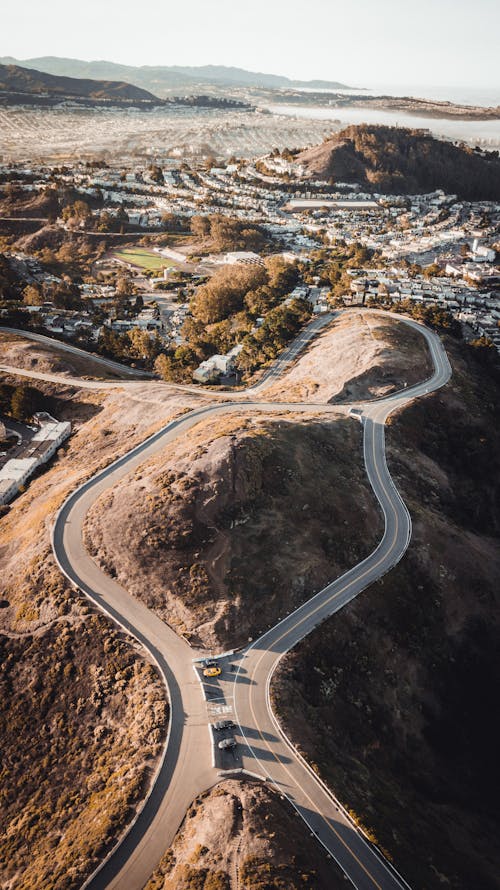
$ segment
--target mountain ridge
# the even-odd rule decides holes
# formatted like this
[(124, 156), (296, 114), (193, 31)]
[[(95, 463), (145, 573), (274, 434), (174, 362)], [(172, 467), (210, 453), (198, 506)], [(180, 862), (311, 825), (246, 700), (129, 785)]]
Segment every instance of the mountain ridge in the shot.
[(30, 96), (40, 96), (47, 93), (51, 96), (61, 98), (71, 97), (96, 100), (144, 101), (153, 102), (158, 98), (150, 92), (124, 81), (112, 80), (102, 80), (86, 78), (75, 78), (64, 76), (48, 74), (37, 69), (30, 69), (12, 64), (0, 64), (0, 95), (12, 93), (26, 94)]
[(231, 87), (249, 87), (269, 89), (282, 89), (303, 87), (313, 89), (348, 89), (346, 85), (336, 81), (314, 80), (306, 81), (292, 79), (285, 76), (248, 71), (237, 67), (212, 65), (198, 66), (134, 66), (102, 60), (85, 61), (76, 59), (51, 56), (38, 57), (22, 60), (7, 56), (0, 59), (0, 64), (12, 64), (29, 70), (33, 68), (47, 74), (69, 77), (87, 77), (91, 79), (121, 80), (143, 89), (149, 90), (161, 96), (161, 92), (180, 87), (191, 88), (201, 83), (209, 85)]

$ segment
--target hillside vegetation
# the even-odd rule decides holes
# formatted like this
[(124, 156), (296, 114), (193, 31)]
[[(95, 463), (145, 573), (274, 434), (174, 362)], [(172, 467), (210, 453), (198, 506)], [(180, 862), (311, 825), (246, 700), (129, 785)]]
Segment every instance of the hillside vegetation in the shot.
[(380, 523), (365, 483), (360, 424), (343, 417), (303, 421), (303, 417), (289, 414), (271, 419), (229, 416), (202, 423), (97, 501), (88, 514), (85, 530), (87, 547), (102, 567), (177, 629), (208, 646), (241, 644), (303, 601), (367, 553)]
[[(54, 562), (49, 540), (54, 514), (67, 493), (92, 473), (143, 439), (187, 402), (173, 403), (161, 385), (154, 394), (142, 383), (134, 394), (116, 389), (98, 391), (38, 382), (36, 387), (55, 402), (56, 417), (73, 423), (73, 433), (50, 464), (6, 510), (0, 521), (0, 712), (2, 764), (0, 768), (0, 887), (18, 890), (76, 890), (116, 840), (142, 800), (160, 754), (168, 722), (168, 707), (163, 684), (141, 648), (90, 607), (84, 597), (69, 589)], [(2, 394), (23, 382), (18, 377), (2, 378)]]
[(358, 183), (366, 189), (383, 194), (406, 194), (425, 193), (439, 188), (468, 200), (500, 200), (500, 160), (497, 152), (482, 153), (463, 145), (458, 146), (435, 138), (425, 131), (374, 125), (349, 126), (319, 145), (300, 153), (297, 160), (305, 166), (311, 178)]

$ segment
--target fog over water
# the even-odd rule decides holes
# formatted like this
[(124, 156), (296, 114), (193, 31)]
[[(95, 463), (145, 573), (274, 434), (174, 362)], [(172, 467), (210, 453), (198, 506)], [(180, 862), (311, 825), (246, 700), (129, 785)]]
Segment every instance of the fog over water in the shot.
[[(334, 90), (336, 92), (348, 95), (352, 94), (357, 95), (378, 96), (385, 95), (395, 97), (409, 97), (441, 101), (447, 101), (462, 105), (468, 105), (484, 107), (495, 107), (500, 106), (500, 87), (485, 87), (477, 88), (462, 86), (453, 87), (444, 86), (402, 85), (372, 84), (368, 87), (361, 85), (356, 88)], [(332, 89), (308, 89), (302, 88), (300, 92), (315, 92), (330, 93)]]
[(492, 148), (500, 148), (500, 119), (481, 121), (456, 120), (426, 117), (407, 113), (355, 106), (351, 107), (341, 107), (309, 106), (285, 104), (267, 106), (273, 114), (303, 118), (337, 121), (344, 126), (351, 124), (378, 124), (423, 129), (427, 129), (435, 135), (454, 140), (460, 140), (473, 144), (479, 144)]

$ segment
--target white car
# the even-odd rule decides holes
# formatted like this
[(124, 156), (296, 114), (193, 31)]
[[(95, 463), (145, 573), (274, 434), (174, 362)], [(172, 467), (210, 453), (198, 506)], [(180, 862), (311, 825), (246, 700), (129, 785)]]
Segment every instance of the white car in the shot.
[(228, 739), (221, 740), (218, 744), (218, 748), (221, 749), (231, 749), (235, 747), (236, 746), (236, 742), (234, 738), (226, 738)]

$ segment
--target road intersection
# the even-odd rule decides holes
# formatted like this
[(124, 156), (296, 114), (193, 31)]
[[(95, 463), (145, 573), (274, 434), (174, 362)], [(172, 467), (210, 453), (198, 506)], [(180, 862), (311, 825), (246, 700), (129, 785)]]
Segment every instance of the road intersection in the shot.
[[(86, 551), (81, 532), (87, 512), (100, 494), (205, 418), (238, 411), (266, 414), (288, 411), (305, 415), (339, 411), (340, 405), (265, 402), (256, 396), (295, 356), (301, 345), (292, 348), (280, 367), (273, 369), (262, 383), (224, 402), (217, 399), (168, 423), (164, 428), (81, 486), (66, 501), (57, 515), (53, 531), (53, 549), (59, 565), (67, 578), (128, 633), (135, 637), (150, 653), (165, 680), (171, 707), (170, 728), (162, 759), (143, 807), (112, 852), (83, 886), (97, 890), (105, 888), (141, 890), (173, 838), (193, 798), (220, 780), (220, 769), (214, 766), (207, 723), (218, 715), (231, 712), (237, 725), (239, 767), (264, 777), (289, 801), (356, 888), (386, 890), (408, 885), (357, 828), (330, 791), (305, 762), (282, 731), (273, 712), (269, 691), (272, 676), (281, 658), (319, 624), (340, 609), (399, 562), (411, 539), (411, 519), (386, 466), (384, 426), (389, 414), (413, 400), (444, 385), (452, 374), (446, 353), (437, 335), (412, 320), (395, 316), (425, 336), (435, 369), (429, 380), (380, 400), (340, 408), (351, 412), (363, 425), (364, 458), (367, 475), (385, 518), (383, 538), (371, 554), (235, 655), (225, 658), (216, 711), (205, 698), (206, 691), (193, 670), (193, 660), (200, 655), (140, 601), (130, 596), (117, 582), (104, 574)], [(311, 338), (321, 327), (320, 323), (310, 333)]]

